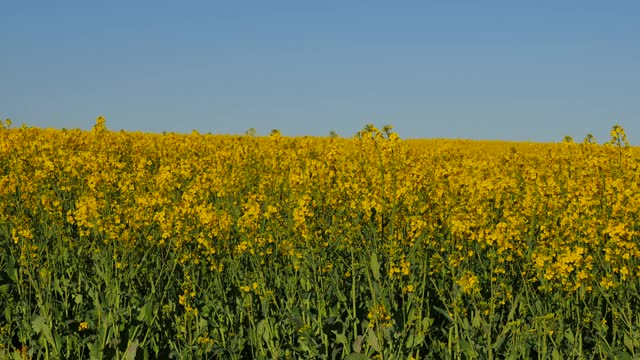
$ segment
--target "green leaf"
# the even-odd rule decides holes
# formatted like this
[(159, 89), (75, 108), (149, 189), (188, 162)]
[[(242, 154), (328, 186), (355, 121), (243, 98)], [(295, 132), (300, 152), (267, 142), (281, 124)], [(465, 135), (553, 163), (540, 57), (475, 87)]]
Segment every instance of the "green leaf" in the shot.
[(632, 355), (624, 351), (621, 351), (617, 353), (615, 358), (621, 360), (633, 360), (634, 358)]
[(435, 320), (429, 317), (426, 317), (422, 319), (421, 323), (422, 327), (422, 331), (426, 331), (429, 330), (434, 321)]
[(43, 330), (44, 329), (48, 329), (48, 327), (46, 323), (44, 318), (40, 316), (37, 316), (32, 322), (32, 327), (34, 331), (38, 334), (40, 334)]
[(628, 336), (628, 333), (625, 333), (623, 338), (623, 342), (625, 346), (629, 349), (629, 351), (633, 353), (634, 351), (634, 347), (632, 339)]
[(10, 279), (14, 282), (17, 282), (17, 278), (18, 278), (17, 274), (18, 272), (16, 268), (9, 268), (5, 270), (5, 272)]
[(270, 330), (266, 319), (263, 319), (258, 323), (256, 328), (257, 334), (258, 336), (262, 337), (265, 342), (268, 342), (271, 337)]
[(362, 350), (362, 343), (364, 339), (362, 335), (358, 335), (355, 340), (353, 344), (353, 348), (356, 353), (360, 353)]
[(142, 321), (146, 323), (146, 324), (150, 324), (153, 318), (152, 309), (153, 307), (151, 302), (146, 302), (140, 310), (138, 316), (135, 318), (139, 321)]
[(82, 304), (83, 298), (82, 294), (77, 294), (74, 299), (75, 303), (78, 304)]
[(207, 330), (208, 321), (204, 318), (200, 318), (199, 322), (198, 323), (198, 327), (201, 334)]
[(90, 358), (93, 359), (101, 359), (103, 358), (102, 353), (102, 347), (99, 341), (98, 341), (91, 343), (87, 343), (87, 347), (89, 348)]
[(136, 339), (129, 345), (125, 353), (125, 359), (128, 360), (135, 360), (137, 349), (139, 345), (139, 343), (137, 339)]
[(338, 344), (342, 344), (347, 345), (348, 343), (348, 341), (344, 333), (340, 333), (342, 334), (336, 334), (336, 338), (335, 342)]
[(370, 260), (370, 267), (374, 277), (378, 282), (380, 279), (380, 265), (378, 261), (377, 256), (375, 252), (374, 251), (371, 255)]
[(364, 354), (355, 352), (350, 354), (344, 359), (347, 360), (367, 360), (371, 359)]
[(469, 332), (471, 329), (471, 325), (468, 320), (467, 318), (464, 318), (463, 317), (461, 326), (465, 333)]
[(574, 345), (575, 341), (575, 337), (571, 329), (569, 328), (568, 327), (565, 331), (564, 335), (567, 339), (569, 343), (569, 345)]
[(4, 316), (8, 324), (12, 322), (12, 309), (10, 306), (6, 306), (4, 310)]
[(37, 316), (32, 322), (32, 327), (35, 332), (42, 335), (46, 340), (48, 342), (55, 348), (56, 346), (55, 342), (51, 333), (51, 331), (45, 319), (41, 316)]
[(475, 358), (479, 355), (478, 354), (473, 347), (473, 345), (469, 342), (465, 340), (461, 339), (459, 341), (461, 349), (469, 358)]
[(367, 341), (370, 346), (376, 351), (381, 354), (381, 349), (378, 338), (373, 329), (369, 328), (368, 330), (367, 337)]
[(435, 310), (445, 316), (445, 318), (452, 322), (453, 322), (453, 320), (447, 311), (441, 308), (434, 306), (434, 310)]
[(423, 343), (424, 339), (424, 335), (420, 334), (414, 335), (413, 334), (408, 337), (406, 342), (405, 344), (407, 348), (414, 348), (419, 346)]
[(601, 352), (608, 354), (612, 353), (612, 349), (611, 348), (607, 342), (600, 339), (597, 344), (597, 346)]
[(480, 328), (481, 322), (482, 319), (481, 319), (479, 311), (476, 311), (474, 316), (472, 320), (472, 324), (473, 328)]

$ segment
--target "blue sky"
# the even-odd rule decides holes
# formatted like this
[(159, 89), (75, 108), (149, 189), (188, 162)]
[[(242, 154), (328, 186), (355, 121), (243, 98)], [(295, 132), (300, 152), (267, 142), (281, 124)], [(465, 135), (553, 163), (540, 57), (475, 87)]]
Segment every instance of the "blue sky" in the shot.
[(159, 132), (166, 131), (239, 134), (253, 127), (262, 135), (276, 127), (285, 135), (327, 135), (331, 129), (343, 136), (351, 136), (366, 124), (393, 124), (401, 137), (559, 141), (567, 134), (580, 141), (589, 132), (602, 142), (607, 140), (610, 127), (618, 121), (627, 131), (631, 142), (640, 145), (640, 3), (636, 1), (309, 1), (105, 2), (79, 1), (1, 1), (0, 6), (0, 117), (38, 127), (90, 128), (98, 115), (106, 116), (108, 128)]

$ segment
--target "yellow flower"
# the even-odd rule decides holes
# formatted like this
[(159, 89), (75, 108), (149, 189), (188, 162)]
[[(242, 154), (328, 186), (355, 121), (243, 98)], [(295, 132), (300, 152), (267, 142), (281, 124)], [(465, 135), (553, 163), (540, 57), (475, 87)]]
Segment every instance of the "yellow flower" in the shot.
[(479, 281), (477, 276), (471, 272), (467, 270), (456, 282), (462, 289), (463, 293), (468, 294), (480, 292), (478, 287)]

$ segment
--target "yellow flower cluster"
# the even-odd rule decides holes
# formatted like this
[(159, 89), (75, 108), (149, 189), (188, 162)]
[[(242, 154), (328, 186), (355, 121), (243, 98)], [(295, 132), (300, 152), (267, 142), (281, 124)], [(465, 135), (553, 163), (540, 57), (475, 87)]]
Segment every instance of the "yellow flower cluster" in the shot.
[(467, 294), (471, 294), (479, 292), (479, 286), (478, 288), (479, 281), (477, 276), (471, 272), (467, 271), (455, 282), (459, 285), (463, 293)]
[(393, 325), (391, 317), (383, 304), (376, 305), (378, 306), (373, 306), (367, 316), (369, 322), (368, 327), (373, 328), (377, 326), (386, 327), (390, 327)]

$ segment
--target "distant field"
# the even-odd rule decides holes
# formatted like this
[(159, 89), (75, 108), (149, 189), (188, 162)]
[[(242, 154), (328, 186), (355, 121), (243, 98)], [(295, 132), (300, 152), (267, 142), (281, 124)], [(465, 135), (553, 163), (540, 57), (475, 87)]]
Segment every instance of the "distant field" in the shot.
[(100, 117), (92, 131), (13, 128), (4, 123), (0, 132), (0, 310), (0, 358), (66, 359), (227, 358), (233, 359), (312, 358), (343, 359), (504, 358), (639, 358), (640, 346), (640, 149), (629, 147), (623, 129), (616, 126), (602, 145), (580, 140), (551, 144), (449, 140), (401, 140), (388, 126), (381, 130), (369, 125), (353, 138), (290, 138), (275, 132), (270, 136), (164, 135), (109, 131)]

